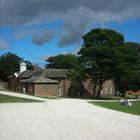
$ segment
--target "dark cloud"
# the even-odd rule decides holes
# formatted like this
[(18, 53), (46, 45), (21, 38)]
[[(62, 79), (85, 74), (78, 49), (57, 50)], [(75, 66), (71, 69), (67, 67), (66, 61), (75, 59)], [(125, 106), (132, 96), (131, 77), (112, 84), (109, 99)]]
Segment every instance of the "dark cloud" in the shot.
[(49, 42), (55, 37), (55, 33), (52, 31), (50, 31), (46, 30), (48, 31), (43, 31), (33, 35), (32, 38), (33, 43), (34, 43), (41, 46), (42, 45), (47, 42)]
[(85, 21), (80, 19), (79, 21), (76, 21), (76, 18), (75, 20), (73, 19), (66, 19), (64, 24), (63, 27), (63, 31), (60, 36), (61, 39), (58, 45), (59, 47), (63, 47), (69, 45), (74, 45), (72, 44), (78, 45), (81, 39), (81, 37), (83, 33), (86, 26), (86, 22)]
[[(140, 1), (138, 0), (129, 1), (127, 0), (118, 0), (114, 1), (110, 0), (72, 0), (68, 1), (64, 0), (12, 0), (0, 0), (0, 27), (7, 26), (19, 27), (22, 26), (32, 26), (33, 24), (46, 23), (50, 21), (55, 21), (59, 19), (60, 19), (64, 22), (61, 33), (56, 33), (56, 34), (60, 39), (59, 46), (62, 47), (73, 44), (78, 43), (82, 35), (87, 27), (92, 23), (102, 23), (106, 22), (113, 21), (117, 22), (127, 20), (134, 18), (139, 18), (140, 16), (140, 11), (139, 13), (140, 5)], [(51, 40), (54, 36), (54, 31), (50, 32), (49, 33), (45, 32), (41, 34), (35, 35), (29, 31), (30, 32), (25, 32), (33, 36), (33, 42), (39, 45), (41, 45)]]

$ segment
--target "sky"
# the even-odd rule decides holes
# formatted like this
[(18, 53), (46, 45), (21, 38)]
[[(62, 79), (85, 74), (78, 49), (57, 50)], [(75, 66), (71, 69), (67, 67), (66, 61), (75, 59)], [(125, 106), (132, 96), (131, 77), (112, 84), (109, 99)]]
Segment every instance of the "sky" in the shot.
[(45, 61), (48, 57), (53, 56), (60, 54), (64, 54), (71, 53), (76, 54), (82, 45), (82, 36), (88, 32), (92, 29), (97, 28), (103, 28), (112, 29), (124, 35), (126, 41), (130, 41), (140, 43), (140, 0), (0, 0), (0, 56), (8, 52), (16, 54), (25, 60), (29, 60), (34, 64), (39, 64), (42, 68), (45, 64)]

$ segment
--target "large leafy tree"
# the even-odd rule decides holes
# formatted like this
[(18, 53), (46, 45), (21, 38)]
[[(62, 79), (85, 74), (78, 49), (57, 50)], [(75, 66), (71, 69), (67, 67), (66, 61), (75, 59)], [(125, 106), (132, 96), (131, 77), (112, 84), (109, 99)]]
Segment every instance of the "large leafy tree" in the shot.
[(118, 64), (116, 68), (115, 76), (116, 88), (123, 96), (125, 95), (125, 91), (131, 90), (135, 91), (139, 89), (140, 87), (140, 44), (132, 42), (126, 42), (124, 45), (116, 49), (117, 59)]
[(5, 81), (6, 81), (8, 76), (9, 76), (15, 72), (19, 71), (19, 64), (23, 59), (16, 55), (17, 54), (13, 54), (9, 52), (1, 56), (0, 57), (0, 78)]
[(76, 55), (70, 54), (61, 54), (56, 56), (50, 57), (46, 60), (47, 64), (44, 66), (47, 68), (62, 69), (74, 69), (75, 65), (79, 64), (78, 63), (78, 57)]
[(112, 47), (119, 46), (123, 44), (124, 44), (124, 36), (121, 34), (113, 30), (107, 29), (95, 28), (97, 29), (94, 29), (89, 32), (83, 36), (83, 40), (84, 42), (83, 47), (89, 48), (87, 47), (101, 46), (105, 46)]
[(93, 87), (93, 95), (96, 95), (98, 99), (99, 97), (100, 99), (100, 94), (102, 87), (103, 83), (108, 79), (113, 78), (117, 63), (115, 49), (113, 48), (116, 48), (124, 44), (124, 39), (123, 35), (115, 31), (107, 29), (102, 29), (98, 28), (93, 30), (83, 36), (84, 43), (79, 53), (81, 61), (86, 70), (87, 78), (90, 79), (90, 82)]

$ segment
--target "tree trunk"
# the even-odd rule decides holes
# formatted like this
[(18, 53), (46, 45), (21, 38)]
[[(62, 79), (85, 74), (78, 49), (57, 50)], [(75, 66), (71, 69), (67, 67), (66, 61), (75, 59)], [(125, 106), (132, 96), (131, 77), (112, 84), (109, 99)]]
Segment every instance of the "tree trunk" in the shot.
[(98, 92), (97, 93), (97, 99), (100, 99), (102, 87), (102, 83), (100, 83)]
[(117, 95), (117, 89), (118, 89), (116, 80), (114, 80), (115, 92), (114, 94)]
[(95, 97), (96, 95), (96, 86), (94, 85), (95, 86), (91, 89), (93, 89), (92, 93), (92, 97)]

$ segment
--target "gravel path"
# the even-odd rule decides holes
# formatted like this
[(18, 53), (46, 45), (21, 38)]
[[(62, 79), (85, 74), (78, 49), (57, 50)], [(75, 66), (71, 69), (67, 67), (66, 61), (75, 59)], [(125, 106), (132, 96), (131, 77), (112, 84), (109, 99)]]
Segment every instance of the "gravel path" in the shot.
[(60, 99), (58, 100), (47, 100), (46, 102), (34, 103), (14, 103), (0, 104), (0, 140), (140, 140), (140, 117), (138, 116), (106, 109), (92, 105), (87, 103), (83, 100), (65, 99)]

